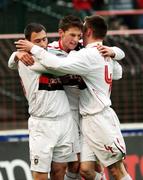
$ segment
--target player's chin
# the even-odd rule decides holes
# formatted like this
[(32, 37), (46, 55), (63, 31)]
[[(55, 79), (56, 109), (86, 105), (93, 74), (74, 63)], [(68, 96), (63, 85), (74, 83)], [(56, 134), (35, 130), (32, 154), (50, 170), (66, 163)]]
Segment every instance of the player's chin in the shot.
[(77, 46), (77, 43), (76, 45), (72, 45), (70, 46), (70, 50), (74, 50)]

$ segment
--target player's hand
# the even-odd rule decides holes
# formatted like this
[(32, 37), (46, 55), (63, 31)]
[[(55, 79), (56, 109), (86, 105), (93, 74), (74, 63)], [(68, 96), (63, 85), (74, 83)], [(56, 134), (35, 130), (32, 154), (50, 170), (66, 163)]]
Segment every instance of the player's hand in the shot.
[(97, 48), (101, 54), (101, 55), (105, 57), (109, 57), (114, 58), (115, 56), (115, 54), (111, 47), (106, 46), (102, 45), (98, 45)]
[(27, 40), (19, 40), (15, 42), (17, 50), (20, 51), (25, 51), (30, 52), (30, 51), (34, 45), (33, 43)]
[(19, 51), (17, 51), (16, 55), (16, 59), (21, 61), (27, 66), (33, 65), (34, 64), (34, 60), (32, 56), (32, 55), (27, 52)]

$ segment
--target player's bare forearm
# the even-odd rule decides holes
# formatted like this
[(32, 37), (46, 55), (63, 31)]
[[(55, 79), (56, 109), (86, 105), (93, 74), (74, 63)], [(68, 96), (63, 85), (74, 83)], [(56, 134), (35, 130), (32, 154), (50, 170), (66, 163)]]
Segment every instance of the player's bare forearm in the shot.
[(16, 59), (17, 59), (21, 61), (27, 66), (33, 65), (34, 64), (34, 60), (32, 56), (32, 55), (27, 52), (21, 51), (17, 51), (16, 56), (15, 55)]
[(114, 58), (115, 57), (115, 53), (111, 47), (106, 46), (102, 45), (98, 45), (97, 48), (101, 54), (101, 55), (105, 57), (109, 57)]

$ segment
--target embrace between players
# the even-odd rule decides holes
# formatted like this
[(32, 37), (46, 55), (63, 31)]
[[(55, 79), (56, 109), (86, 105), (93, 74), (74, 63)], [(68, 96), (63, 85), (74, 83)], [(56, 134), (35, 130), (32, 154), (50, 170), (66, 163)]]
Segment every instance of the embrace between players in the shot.
[[(92, 16), (86, 17), (84, 23), (77, 17), (70, 15), (64, 17), (59, 24), (59, 40), (48, 44), (47, 33), (45, 27), (37, 23), (31, 23), (27, 25), (24, 32), (25, 36), (25, 40), (20, 40), (16, 42), (17, 52), (12, 53), (10, 58), (8, 64), (11, 69), (18, 69), (19, 75), (22, 81), (26, 98), (28, 99), (30, 117), (28, 121), (31, 169), (34, 180), (46, 180), (50, 174), (50, 180), (79, 180), (83, 178), (86, 180), (105, 180), (104, 167), (108, 167), (111, 174), (115, 180), (132, 180), (124, 167), (123, 160), (126, 153), (126, 149), (123, 137), (120, 130), (120, 124), (117, 116), (111, 107), (111, 102), (110, 97), (112, 85), (112, 80), (119, 80), (122, 76), (122, 68), (116, 60), (124, 59), (124, 52), (120, 49), (116, 47), (107, 47), (102, 44), (107, 32), (107, 25), (104, 19), (100, 16)], [(79, 41), (82, 36), (84, 49)]]

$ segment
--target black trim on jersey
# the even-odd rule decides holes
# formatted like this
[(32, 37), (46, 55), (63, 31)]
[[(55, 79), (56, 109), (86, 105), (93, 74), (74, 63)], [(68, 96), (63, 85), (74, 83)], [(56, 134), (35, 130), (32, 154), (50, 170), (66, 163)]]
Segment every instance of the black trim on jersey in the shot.
[(39, 78), (39, 88), (37, 89), (42, 90), (52, 91), (59, 90), (64, 90), (62, 83), (59, 77), (55, 77), (54, 75), (50, 74), (42, 74)]
[(82, 90), (86, 89), (87, 87), (83, 79), (82, 78), (78, 84), (79, 89)]
[(83, 80), (80, 76), (76, 75), (64, 75), (66, 76), (61, 76), (60, 78), (62, 82), (63, 85), (67, 85), (68, 87), (68, 85), (72, 86), (76, 85), (80, 88), (78, 89), (82, 89), (81, 90), (86, 88), (87, 87)]
[(39, 78), (39, 88), (37, 89), (42, 90), (52, 91), (59, 90), (64, 90), (64, 87), (62, 86), (72, 86), (76, 85), (78, 86), (80, 90), (82, 90), (88, 87), (86, 85), (85, 83), (81, 77), (77, 75), (67, 75), (58, 77), (54, 75), (47, 73), (46, 74), (42, 74)]
[(61, 76), (60, 78), (62, 82), (63, 85), (72, 85), (70, 86), (74, 85), (78, 85), (78, 76), (76, 75), (63, 75), (65, 76)]

